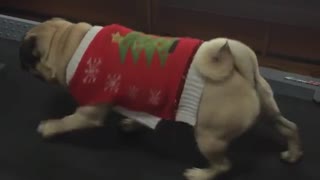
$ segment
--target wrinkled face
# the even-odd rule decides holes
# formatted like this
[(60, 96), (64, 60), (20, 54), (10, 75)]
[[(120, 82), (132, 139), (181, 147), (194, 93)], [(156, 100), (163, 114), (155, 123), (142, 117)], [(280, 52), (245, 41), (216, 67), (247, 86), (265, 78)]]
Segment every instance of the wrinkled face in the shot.
[(26, 33), (22, 40), (19, 50), (20, 61), (22, 69), (31, 73), (36, 77), (42, 80), (49, 81), (54, 81), (55, 75), (55, 69), (54, 64), (52, 58), (50, 58), (50, 54), (53, 54), (56, 47), (52, 46), (53, 39), (60, 37), (56, 37), (57, 32), (69, 22), (59, 18), (55, 18), (50, 20), (46, 21), (35, 26)]

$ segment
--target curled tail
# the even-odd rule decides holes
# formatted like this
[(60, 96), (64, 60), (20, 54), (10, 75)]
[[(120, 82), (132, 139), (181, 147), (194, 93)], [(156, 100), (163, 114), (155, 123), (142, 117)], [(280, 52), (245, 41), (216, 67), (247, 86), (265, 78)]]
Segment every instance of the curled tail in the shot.
[(202, 44), (195, 55), (194, 60), (194, 64), (201, 74), (207, 78), (208, 78), (214, 81), (221, 81), (228, 77), (232, 72), (234, 68), (234, 61), (231, 56), (230, 49), (230, 48), (226, 40), (227, 39), (218, 38), (220, 39), (215, 39), (211, 41), (205, 42)]
[(245, 44), (235, 40), (223, 38), (217, 38), (210, 41), (205, 42), (199, 49), (195, 56), (195, 65), (198, 69), (202, 75), (214, 81), (222, 81), (232, 74), (236, 70), (244, 78), (250, 82), (254, 87), (256, 77), (259, 73), (257, 58), (253, 50), (252, 50)]

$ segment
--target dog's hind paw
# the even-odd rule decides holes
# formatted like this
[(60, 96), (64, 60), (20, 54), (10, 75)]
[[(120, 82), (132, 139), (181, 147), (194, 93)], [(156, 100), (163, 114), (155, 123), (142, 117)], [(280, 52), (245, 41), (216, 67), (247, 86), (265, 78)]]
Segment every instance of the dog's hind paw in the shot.
[(301, 159), (301, 158), (303, 154), (303, 152), (301, 151), (295, 151), (293, 152), (287, 151), (283, 152), (281, 154), (281, 159), (285, 161), (290, 163), (294, 163)]
[(193, 169), (188, 169), (184, 172), (184, 176), (188, 179), (186, 180), (210, 180), (211, 177), (212, 179), (212, 177), (208, 171), (207, 173), (207, 169), (191, 168)]

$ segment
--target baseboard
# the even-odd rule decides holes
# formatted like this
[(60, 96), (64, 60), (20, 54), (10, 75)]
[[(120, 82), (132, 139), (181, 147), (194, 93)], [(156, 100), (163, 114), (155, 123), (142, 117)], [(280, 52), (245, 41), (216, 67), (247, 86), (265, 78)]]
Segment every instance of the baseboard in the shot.
[[(320, 79), (282, 71), (277, 70), (269, 68), (261, 67), (260, 69), (262, 76), (266, 78), (270, 84), (275, 93), (275, 94), (279, 94), (288, 96), (292, 96), (298, 98), (306, 100), (312, 100), (320, 104)], [(0, 38), (13, 40), (19, 42), (22, 38), (26, 31), (35, 25), (39, 23), (35, 21), (3, 15), (0, 14)], [(1, 64), (0, 67), (1, 70)]]

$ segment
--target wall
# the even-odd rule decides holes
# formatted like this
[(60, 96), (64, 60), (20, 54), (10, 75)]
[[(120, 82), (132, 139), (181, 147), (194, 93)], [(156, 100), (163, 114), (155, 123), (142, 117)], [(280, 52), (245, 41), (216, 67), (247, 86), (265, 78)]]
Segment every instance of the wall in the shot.
[(320, 27), (320, 0), (237, 0), (239, 1), (231, 0), (216, 1), (214, 0), (161, 0), (160, 2), (162, 6), (178, 7), (183, 8), (203, 11), (207, 11), (222, 15), (233, 16), (266, 21), (284, 24), (293, 25), (312, 27)]

